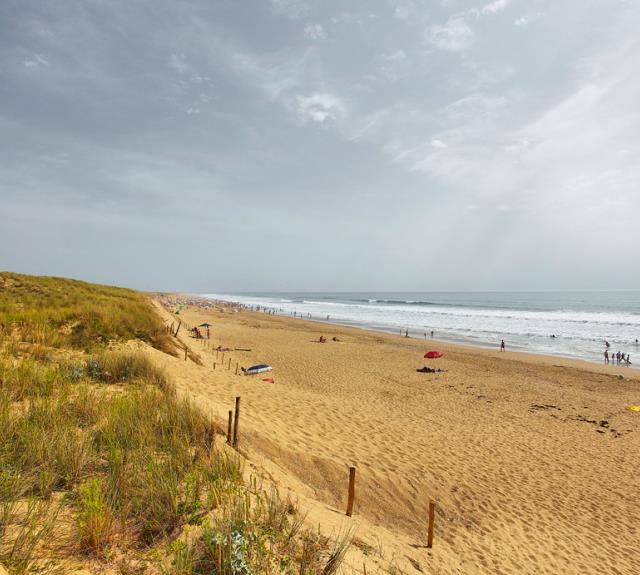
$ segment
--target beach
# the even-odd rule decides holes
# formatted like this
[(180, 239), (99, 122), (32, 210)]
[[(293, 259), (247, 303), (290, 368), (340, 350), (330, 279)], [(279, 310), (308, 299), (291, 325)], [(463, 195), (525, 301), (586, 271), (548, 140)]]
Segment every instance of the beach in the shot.
[(435, 338), (449, 343), (494, 348), (504, 339), (511, 350), (577, 359), (585, 359), (598, 363), (602, 361), (607, 341), (609, 353), (631, 355), (632, 366), (640, 347), (640, 290), (578, 291), (409, 292), (336, 292), (300, 293), (291, 292), (246, 294), (202, 294), (208, 298), (240, 304), (251, 309), (269, 309), (280, 315), (305, 318), (396, 334), (408, 332), (412, 337)]
[[(627, 409), (640, 403), (640, 375), (637, 370), (547, 356), (474, 348), (240, 310), (227, 305), (204, 308), (192, 302), (176, 315), (156, 304), (167, 323), (194, 325), (211, 322), (211, 340), (195, 340), (183, 329), (178, 337), (202, 357), (202, 366), (150, 350), (167, 369), (181, 394), (189, 397), (225, 427), (236, 396), (241, 396), (240, 451), (247, 455), (255, 473), (264, 472), (301, 503), (310, 519), (336, 530), (355, 528), (355, 550), (350, 563), (373, 574), (395, 566), (398, 573), (571, 573), (635, 573), (640, 512), (637, 502), (637, 467), (640, 456), (640, 414)], [(345, 517), (349, 465), (357, 468), (355, 507), (352, 519)], [(425, 549), (429, 500), (436, 502), (434, 548)], [(268, 374), (248, 377), (236, 374), (236, 367), (265, 363), (274, 367)], [(424, 352), (434, 349), (444, 353), (441, 359), (423, 360)], [(415, 370), (426, 365), (444, 370), (440, 373), (420, 373)], [(215, 352), (217, 345), (245, 351)]]

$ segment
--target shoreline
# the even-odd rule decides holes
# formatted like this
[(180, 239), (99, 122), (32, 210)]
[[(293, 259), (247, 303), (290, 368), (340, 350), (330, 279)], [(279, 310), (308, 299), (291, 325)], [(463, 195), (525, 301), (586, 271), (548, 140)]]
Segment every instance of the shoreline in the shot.
[[(351, 328), (367, 332), (388, 334), (416, 341), (433, 342), (437, 344), (444, 344), (472, 350), (482, 350), (499, 352), (499, 344), (476, 342), (471, 342), (463, 338), (455, 338), (427, 337), (426, 339), (410, 334), (408, 338), (399, 335), (400, 329), (390, 328), (363, 323), (299, 316), (295, 317), (272, 308), (274, 312), (272, 316), (299, 321), (307, 321), (315, 324)], [(631, 370), (635, 372), (640, 372), (640, 365), (632, 361), (630, 366), (613, 364), (604, 365), (604, 359), (598, 360), (575, 355), (546, 353), (545, 352), (526, 349), (521, 346), (511, 345), (507, 341), (507, 353), (544, 358), (550, 361), (564, 360), (570, 362), (582, 362), (591, 366), (600, 366), (604, 369), (614, 369)], [(184, 294), (189, 296), (203, 299), (221, 306), (232, 306), (241, 308), (246, 312), (270, 316), (260, 311), (253, 310), (239, 302), (215, 299), (199, 294)], [(636, 345), (636, 352), (640, 354), (640, 348)]]
[[(462, 338), (443, 338), (438, 336), (423, 338), (411, 334), (411, 331), (407, 339), (429, 342), (441, 343), (458, 346), (464, 348), (499, 351), (499, 345), (489, 342), (472, 342)], [(508, 353), (515, 353), (540, 357), (545, 357), (551, 359), (561, 359), (584, 362), (589, 364), (605, 366), (604, 361), (599, 361), (575, 355), (546, 353), (542, 351), (535, 351), (523, 348), (524, 347), (506, 343)], [(388, 328), (380, 327), (370, 324), (362, 324), (311, 318), (299, 318), (305, 321), (310, 321), (322, 324), (339, 326), (392, 335), (405, 338), (405, 336), (400, 336), (397, 332), (401, 331)], [(608, 364), (612, 367), (616, 367), (634, 370), (640, 369), (640, 367), (632, 362), (630, 366)], [(280, 317), (291, 317), (286, 315), (275, 313)], [(638, 351), (640, 354), (640, 347)]]

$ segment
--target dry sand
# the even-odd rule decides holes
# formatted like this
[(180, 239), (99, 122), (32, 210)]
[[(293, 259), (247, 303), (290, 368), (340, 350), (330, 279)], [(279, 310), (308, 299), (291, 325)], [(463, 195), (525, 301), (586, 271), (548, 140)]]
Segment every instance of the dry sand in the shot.
[[(335, 530), (356, 527), (356, 545), (348, 563), (360, 569), (365, 561), (368, 573), (395, 573), (626, 574), (639, 573), (640, 513), (639, 497), (640, 415), (627, 409), (640, 401), (640, 374), (635, 370), (561, 359), (472, 348), (248, 312), (222, 313), (189, 307), (179, 316), (192, 326), (208, 320), (213, 324), (211, 348), (182, 332), (183, 340), (203, 357), (204, 366), (155, 354), (169, 369), (178, 387), (225, 425), (235, 396), (241, 396), (241, 447), (252, 462), (298, 496), (311, 521)], [(260, 377), (235, 376), (235, 363), (245, 366), (264, 362), (273, 365), (274, 384), (263, 382)], [(355, 512), (352, 520), (344, 517), (349, 464), (357, 467)], [(437, 501), (434, 549), (424, 548), (428, 500)], [(252, 348), (252, 352), (226, 353), (224, 368), (212, 346)], [(442, 359), (430, 361), (421, 358), (432, 347), (445, 352)], [(416, 373), (425, 364), (447, 370), (439, 374)], [(321, 334), (329, 339), (325, 344), (316, 343)], [(163, 311), (169, 322), (178, 319)]]

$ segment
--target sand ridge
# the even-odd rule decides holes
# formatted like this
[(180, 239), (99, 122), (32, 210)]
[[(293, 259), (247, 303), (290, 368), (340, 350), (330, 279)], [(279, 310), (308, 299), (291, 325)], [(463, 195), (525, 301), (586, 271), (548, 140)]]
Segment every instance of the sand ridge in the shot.
[[(476, 349), (250, 312), (224, 313), (193, 308), (182, 311), (181, 318), (193, 326), (207, 320), (214, 324), (211, 343), (253, 350), (224, 354), (232, 359), (232, 370), (220, 369), (220, 356), (197, 340), (184, 339), (204, 359), (204, 367), (171, 358), (162, 358), (179, 388), (223, 424), (237, 394), (242, 397), (242, 445), (251, 456), (290, 484), (314, 508), (317, 519), (343, 523), (349, 465), (357, 465), (355, 519), (368, 544), (390, 549), (400, 570), (409, 573), (634, 573), (640, 511), (637, 507), (640, 416), (626, 408), (640, 402), (640, 381), (638, 371), (574, 361)], [(235, 361), (245, 366), (264, 361), (274, 366), (274, 385), (259, 378), (235, 376)], [(436, 543), (432, 550), (423, 549), (428, 500), (437, 500)], [(426, 363), (421, 354), (432, 346), (444, 352), (444, 357), (428, 364), (447, 370), (439, 375), (414, 371)], [(316, 343), (321, 333), (330, 340), (323, 344)]]

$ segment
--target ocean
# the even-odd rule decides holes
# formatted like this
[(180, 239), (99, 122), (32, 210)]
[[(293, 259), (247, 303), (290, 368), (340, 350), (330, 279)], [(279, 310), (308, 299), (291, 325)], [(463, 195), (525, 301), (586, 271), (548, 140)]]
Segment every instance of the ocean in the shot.
[(497, 347), (503, 338), (508, 349), (603, 362), (604, 341), (611, 343), (610, 351), (630, 354), (632, 365), (640, 349), (640, 290), (623, 291), (492, 292), (446, 292), (368, 293), (222, 293), (200, 294), (213, 299), (271, 308), (284, 315), (293, 315), (340, 324), (398, 333), (408, 328), (410, 337), (431, 338), (432, 330), (434, 339), (487, 347)]

